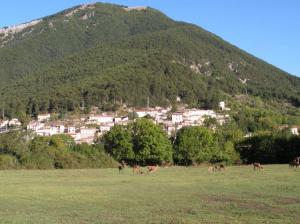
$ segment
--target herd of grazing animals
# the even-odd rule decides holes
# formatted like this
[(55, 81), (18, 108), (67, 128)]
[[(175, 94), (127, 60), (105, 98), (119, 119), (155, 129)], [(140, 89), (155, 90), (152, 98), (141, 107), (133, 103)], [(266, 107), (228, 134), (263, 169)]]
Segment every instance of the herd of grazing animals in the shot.
[[(156, 172), (158, 172), (157, 171), (159, 167), (158, 165), (152, 166), (147, 166), (147, 172), (143, 171), (139, 165), (134, 165), (132, 166), (133, 170), (133, 174), (143, 174), (147, 173), (150, 174)], [(208, 166), (208, 172), (211, 173), (217, 172), (221, 172), (225, 171), (225, 166), (222, 164), (218, 165)], [(298, 157), (296, 157), (293, 161), (289, 163), (289, 167), (292, 168), (298, 168), (300, 165), (300, 156)], [(259, 171), (263, 170), (263, 168), (262, 164), (256, 162), (252, 164), (253, 166), (254, 171)], [(119, 173), (121, 173), (127, 166), (127, 164), (123, 161), (118, 165)], [(169, 162), (167, 163), (163, 163), (161, 167), (166, 168), (170, 167), (173, 165)]]
[(212, 173), (215, 172), (221, 171), (225, 171), (225, 167), (222, 163), (221, 165), (217, 166), (219, 165), (210, 166), (208, 169), (208, 172)]
[(298, 168), (299, 165), (300, 167), (300, 157), (296, 157), (293, 161), (289, 163), (289, 167), (291, 167), (294, 168), (292, 167)]
[[(141, 169), (141, 167), (137, 165), (134, 165), (133, 168), (133, 174), (142, 174), (146, 173)], [(155, 166), (147, 166), (147, 171), (149, 174), (152, 173), (156, 172), (158, 170), (159, 166), (157, 165)]]

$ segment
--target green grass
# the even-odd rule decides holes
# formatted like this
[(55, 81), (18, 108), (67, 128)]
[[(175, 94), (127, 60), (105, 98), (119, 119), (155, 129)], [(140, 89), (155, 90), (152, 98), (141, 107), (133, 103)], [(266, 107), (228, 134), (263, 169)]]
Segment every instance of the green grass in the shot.
[(206, 167), (191, 168), (179, 167), (165, 169), (161, 168), (158, 172), (150, 175), (132, 175), (132, 170), (128, 169), (121, 175), (116, 169), (64, 170), (38, 171), (26, 170), (0, 171), (0, 223), (68, 223), (72, 224), (97, 223), (228, 223), (300, 223), (300, 169), (289, 169), (287, 165), (269, 165), (261, 172), (254, 172), (251, 167), (228, 167), (225, 173), (219, 173), (209, 174)]

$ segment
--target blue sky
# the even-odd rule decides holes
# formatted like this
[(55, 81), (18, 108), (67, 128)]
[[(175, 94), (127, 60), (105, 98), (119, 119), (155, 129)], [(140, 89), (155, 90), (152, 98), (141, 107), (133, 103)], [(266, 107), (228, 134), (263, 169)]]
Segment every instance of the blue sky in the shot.
[[(294, 75), (300, 76), (300, 0), (105, 0), (101, 2), (107, 2), (131, 6), (140, 5), (146, 5), (161, 10), (173, 19), (194, 23), (214, 33), (233, 44), (262, 59)], [(0, 27), (21, 23), (52, 14), (75, 5), (94, 2), (85, 0), (28, 0), (24, 1), (16, 0), (1, 0), (0, 5)]]

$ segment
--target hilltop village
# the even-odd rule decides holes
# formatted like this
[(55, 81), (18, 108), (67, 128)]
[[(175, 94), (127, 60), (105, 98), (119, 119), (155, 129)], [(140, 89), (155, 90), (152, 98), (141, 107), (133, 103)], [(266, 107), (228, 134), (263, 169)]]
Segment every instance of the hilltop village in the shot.
[[(66, 134), (71, 136), (78, 144), (82, 143), (93, 144), (95, 140), (110, 130), (114, 125), (126, 125), (138, 118), (142, 118), (146, 117), (152, 120), (156, 124), (160, 125), (167, 134), (169, 136), (175, 135), (177, 131), (186, 126), (199, 126), (203, 125), (206, 119), (211, 119), (216, 123), (222, 125), (231, 117), (225, 112), (231, 110), (226, 107), (224, 102), (219, 102), (220, 112), (209, 110), (190, 108), (184, 105), (174, 112), (170, 106), (166, 108), (160, 107), (149, 108), (151, 107), (136, 109), (138, 108), (127, 108), (125, 105), (121, 113), (113, 112), (99, 112), (98, 108), (93, 108), (90, 114), (73, 118), (58, 119), (53, 115), (48, 113), (46, 114), (39, 114), (36, 119), (30, 121), (25, 128), (39, 136), (50, 136), (60, 134)], [(18, 119), (15, 118), (10, 120), (5, 120), (0, 123), (0, 129), (3, 132), (10, 130), (6, 127), (20, 128), (22, 124)]]

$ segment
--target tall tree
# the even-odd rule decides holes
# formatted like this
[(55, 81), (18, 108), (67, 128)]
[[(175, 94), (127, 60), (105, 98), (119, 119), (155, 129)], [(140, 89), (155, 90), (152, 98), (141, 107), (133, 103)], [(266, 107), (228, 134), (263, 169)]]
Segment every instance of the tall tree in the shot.
[(215, 154), (217, 149), (216, 146), (216, 142), (213, 134), (211, 130), (207, 128), (201, 127), (187, 127), (180, 130), (177, 134), (174, 146), (174, 158), (178, 163), (188, 165), (205, 161), (211, 161)]

